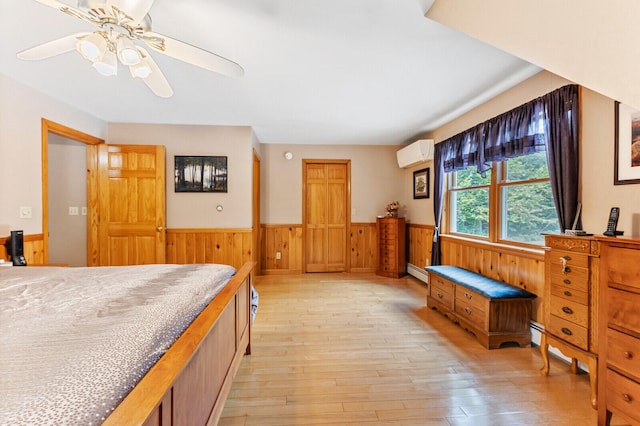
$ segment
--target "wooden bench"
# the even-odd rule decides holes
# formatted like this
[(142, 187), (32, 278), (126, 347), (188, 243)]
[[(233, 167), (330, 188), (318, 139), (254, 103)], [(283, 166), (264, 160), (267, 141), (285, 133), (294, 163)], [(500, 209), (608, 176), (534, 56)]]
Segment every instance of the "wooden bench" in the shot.
[(525, 290), (484, 276), (456, 266), (439, 265), (426, 267), (429, 277), (429, 292), (427, 298), (427, 306), (440, 311), (462, 327), (475, 334), (480, 343), (489, 349), (499, 348), (503, 343), (512, 342), (522, 347), (531, 347), (530, 321), (532, 313), (532, 302), (536, 295)]

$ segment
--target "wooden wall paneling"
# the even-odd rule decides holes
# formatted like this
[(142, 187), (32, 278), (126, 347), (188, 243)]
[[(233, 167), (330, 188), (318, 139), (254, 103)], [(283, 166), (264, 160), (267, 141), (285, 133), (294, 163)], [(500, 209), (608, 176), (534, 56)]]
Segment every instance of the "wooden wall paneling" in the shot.
[(350, 258), (351, 272), (374, 272), (376, 265), (376, 227), (374, 223), (352, 223), (350, 229)]
[[(43, 234), (33, 234), (29, 235), (24, 235), (23, 240), (23, 247), (24, 255), (28, 265), (41, 265), (45, 263), (44, 237)], [(6, 251), (5, 244), (8, 237), (0, 237), (0, 258), (9, 261), (9, 257)]]
[[(261, 258), (263, 266), (262, 271), (263, 274), (283, 273), (300, 273), (302, 270), (302, 225), (296, 224), (267, 225), (263, 224), (261, 227), (262, 237)], [(280, 259), (276, 259), (277, 251), (281, 254)]]
[(252, 260), (252, 231), (248, 229), (204, 229), (167, 229), (167, 263), (187, 264), (196, 263), (223, 263), (239, 268), (246, 262)]
[(430, 264), (431, 259), (433, 236), (434, 227), (430, 225), (426, 225), (408, 224), (408, 263), (409, 263), (421, 269)]

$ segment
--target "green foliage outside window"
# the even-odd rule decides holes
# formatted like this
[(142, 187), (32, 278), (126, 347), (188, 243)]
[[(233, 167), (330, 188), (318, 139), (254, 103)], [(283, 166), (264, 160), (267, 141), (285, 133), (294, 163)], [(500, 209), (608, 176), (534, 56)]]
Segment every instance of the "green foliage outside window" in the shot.
[[(500, 226), (500, 239), (523, 243), (541, 245), (544, 241), (542, 233), (559, 233), (559, 227), (551, 190), (545, 151), (525, 156), (514, 158), (500, 164), (505, 168), (505, 182), (498, 182)], [(451, 203), (451, 231), (476, 236), (489, 237), (489, 228), (491, 171), (484, 177), (477, 173), (475, 166), (454, 173), (452, 184)]]

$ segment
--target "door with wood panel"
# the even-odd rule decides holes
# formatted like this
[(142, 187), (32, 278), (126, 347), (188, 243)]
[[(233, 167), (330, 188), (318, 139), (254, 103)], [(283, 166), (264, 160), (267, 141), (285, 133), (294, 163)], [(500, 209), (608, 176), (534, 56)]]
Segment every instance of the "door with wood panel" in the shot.
[(348, 271), (347, 243), (350, 218), (349, 214), (350, 208), (350, 160), (321, 161), (304, 160), (303, 165), (303, 209), (305, 256), (305, 272), (329, 272)]
[(98, 145), (98, 229), (99, 265), (127, 265), (161, 263), (165, 262), (165, 152), (164, 146), (136, 145)]

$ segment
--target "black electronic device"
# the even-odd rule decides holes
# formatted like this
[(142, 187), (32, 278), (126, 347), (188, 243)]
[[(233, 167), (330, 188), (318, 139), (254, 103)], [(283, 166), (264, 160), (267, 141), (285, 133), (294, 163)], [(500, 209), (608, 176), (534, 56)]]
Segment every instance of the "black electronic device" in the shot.
[(19, 230), (20, 231), (11, 231), (10, 237), (5, 241), (5, 246), (7, 253), (11, 258), (12, 262), (14, 266), (27, 266), (26, 260), (24, 256), (24, 247), (23, 242), (24, 238), (23, 231)]
[(610, 213), (608, 221), (606, 230), (603, 234), (607, 236), (612, 236), (623, 235), (623, 231), (616, 231), (620, 211), (619, 207), (612, 207)]

